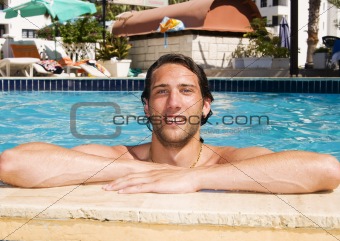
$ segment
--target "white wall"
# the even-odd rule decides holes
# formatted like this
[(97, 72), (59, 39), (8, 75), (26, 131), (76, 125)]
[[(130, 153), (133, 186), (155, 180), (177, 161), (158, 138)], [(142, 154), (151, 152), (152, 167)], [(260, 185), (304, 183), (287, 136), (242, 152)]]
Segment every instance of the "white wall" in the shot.
[[(10, 19), (5, 19), (5, 13), (1, 11), (0, 12), (0, 24), (6, 25), (7, 33), (17, 38), (21, 38), (22, 34), (22, 29), (30, 29), (34, 30), (39, 29), (45, 26), (50, 24), (51, 22), (48, 18), (48, 21), (43, 15), (41, 16), (31, 17), (27, 18), (23, 18), (20, 16)], [(15, 6), (28, 1), (29, 0), (5, 0), (5, 6)]]
[[(329, 35), (340, 36), (339, 28), (336, 28), (334, 24), (334, 20), (339, 22), (340, 11), (326, 0), (321, 0), (320, 12), (319, 27), (319, 46), (323, 45), (322, 44), (322, 37)], [(306, 62), (307, 44), (308, 15), (309, 1), (307, 0), (300, 0), (298, 8), (299, 15), (298, 30), (299, 30), (298, 37), (299, 42), (298, 45), (299, 50), (298, 59), (298, 66), (304, 67)], [(286, 16), (287, 21), (290, 27), (291, 26), (290, 19), (290, 1), (292, 0), (287, 0), (287, 7), (280, 6), (272, 7), (272, 0), (267, 0), (267, 7), (261, 8), (260, 6), (261, 0), (256, 0), (256, 3), (260, 12), (262, 16), (266, 16), (270, 21), (273, 15), (279, 15)], [(278, 34), (278, 27), (274, 27), (273, 33)]]
[(231, 63), (232, 53), (239, 43), (240, 39), (236, 37), (224, 37), (204, 36), (187, 34), (189, 35), (175, 36), (168, 36), (167, 41), (168, 44), (166, 48), (164, 44), (165, 39), (162, 37), (130, 41), (133, 47), (130, 51), (129, 58), (132, 59), (131, 68), (138, 68), (145, 70), (162, 55), (169, 53), (181, 53), (191, 57), (201, 66), (206, 69), (216, 69), (230, 67)]

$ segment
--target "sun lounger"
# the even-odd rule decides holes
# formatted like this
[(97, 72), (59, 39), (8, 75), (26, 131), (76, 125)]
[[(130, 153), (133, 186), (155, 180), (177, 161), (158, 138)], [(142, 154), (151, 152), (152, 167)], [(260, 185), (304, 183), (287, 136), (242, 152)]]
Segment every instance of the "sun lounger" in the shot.
[(1, 76), (5, 77), (9, 77), (11, 76), (11, 72), (20, 72), (24, 74), (24, 76), (29, 77), (33, 77), (33, 65), (41, 60), (38, 58), (22, 57), (24, 58), (7, 58), (0, 60), (0, 72)]
[(99, 66), (96, 62), (95, 60), (85, 59), (86, 60), (76, 61), (72, 60), (66, 53), (64, 49), (61, 47), (59, 43), (49, 42), (45, 42), (45, 48), (46, 54), (49, 59), (55, 59), (62, 66), (63, 66), (67, 74), (71, 74), (71, 72), (74, 72), (77, 76), (82, 74), (83, 72), (87, 73), (89, 77), (99, 77), (106, 78), (111, 76), (109, 71), (106, 70), (103, 66)]
[(36, 46), (37, 45), (24, 45), (12, 44), (11, 47), (13, 55), (16, 58), (33, 58), (38, 59), (38, 61), (32, 65), (36, 72), (43, 75), (52, 76), (60, 76), (57, 74), (53, 74), (55, 73), (46, 70), (40, 65), (37, 63), (40, 61), (40, 57), (41, 57)]

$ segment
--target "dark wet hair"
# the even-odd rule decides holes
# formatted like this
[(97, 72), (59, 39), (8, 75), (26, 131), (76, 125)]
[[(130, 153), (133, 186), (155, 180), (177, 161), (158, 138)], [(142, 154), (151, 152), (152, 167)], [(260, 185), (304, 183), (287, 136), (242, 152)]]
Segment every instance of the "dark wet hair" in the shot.
[[(149, 100), (150, 96), (152, 77), (155, 70), (162, 66), (166, 64), (178, 64), (184, 66), (192, 72), (198, 77), (200, 89), (203, 99), (209, 98), (212, 102), (214, 99), (209, 89), (208, 80), (205, 73), (203, 69), (199, 66), (189, 57), (185, 56), (181, 54), (167, 54), (162, 56), (155, 62), (151, 66), (148, 70), (145, 81), (145, 86), (141, 98), (144, 106), (146, 104), (144, 99)], [(211, 109), (207, 116), (201, 118), (201, 125), (204, 125), (212, 114)]]

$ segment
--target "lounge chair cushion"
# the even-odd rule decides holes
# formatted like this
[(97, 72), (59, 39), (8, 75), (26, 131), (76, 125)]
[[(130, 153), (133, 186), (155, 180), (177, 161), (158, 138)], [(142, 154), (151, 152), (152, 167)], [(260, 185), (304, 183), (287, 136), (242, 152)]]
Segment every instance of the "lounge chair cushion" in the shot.
[(41, 57), (36, 46), (37, 45), (21, 45), (11, 44), (11, 47), (13, 55), (16, 58), (21, 57), (25, 57), (36, 58), (40, 59)]
[(43, 67), (46, 71), (56, 74), (61, 74), (63, 72), (63, 68), (62, 67), (57, 61), (53, 60), (42, 60), (44, 61), (39, 61), (37, 64)]

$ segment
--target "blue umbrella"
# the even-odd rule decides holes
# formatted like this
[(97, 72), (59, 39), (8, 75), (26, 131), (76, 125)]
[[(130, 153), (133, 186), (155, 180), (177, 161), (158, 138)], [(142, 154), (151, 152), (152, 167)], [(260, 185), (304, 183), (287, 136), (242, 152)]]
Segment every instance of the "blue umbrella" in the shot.
[(2, 12), (6, 12), (5, 19), (17, 17), (19, 12), (22, 17), (28, 17), (49, 14), (53, 20), (57, 18), (59, 22), (64, 22), (66, 21), (87, 13), (92, 14), (96, 12), (95, 4), (78, 0), (31, 0), (31, 1), (12, 7), (7, 8)]
[[(20, 14), (21, 17), (29, 17), (43, 15), (47, 14), (51, 16), (52, 21), (57, 20), (60, 22), (64, 22), (72, 19), (84, 14), (92, 14), (96, 12), (95, 4), (78, 0), (29, 0), (31, 1), (16, 6), (8, 8), (2, 11), (6, 13), (5, 18), (7, 19), (16, 17)], [(57, 58), (56, 51), (56, 42), (55, 45), (55, 58)]]
[(283, 17), (280, 23), (279, 34), (280, 41), (281, 43), (281, 47), (288, 48), (286, 49), (290, 49), (290, 33), (288, 24), (285, 18), (286, 17)]

